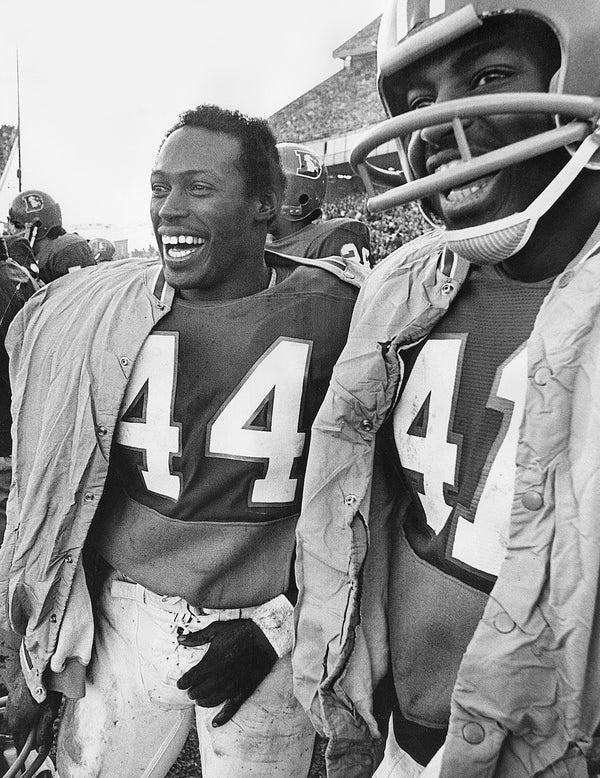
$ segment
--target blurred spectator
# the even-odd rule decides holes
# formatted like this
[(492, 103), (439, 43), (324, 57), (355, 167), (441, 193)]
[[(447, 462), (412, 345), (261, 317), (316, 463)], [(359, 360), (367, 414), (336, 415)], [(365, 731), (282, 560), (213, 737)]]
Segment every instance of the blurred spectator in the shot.
[(62, 216), (59, 204), (48, 194), (39, 190), (27, 190), (18, 194), (12, 202), (9, 210), (8, 221), (9, 232), (13, 235), (17, 234), (26, 238), (33, 250), (41, 279), (44, 283), (49, 283), (59, 277), (85, 266), (94, 265), (96, 261), (86, 240), (79, 235), (67, 233), (62, 224)]
[(370, 264), (369, 228), (363, 222), (348, 218), (336, 218), (321, 221), (327, 188), (327, 169), (320, 157), (307, 147), (294, 143), (278, 143), (277, 147), (286, 180), (285, 194), (279, 214), (270, 226), (270, 234), (266, 247), (285, 254), (315, 259), (331, 256), (340, 256), (354, 259), (366, 265)]

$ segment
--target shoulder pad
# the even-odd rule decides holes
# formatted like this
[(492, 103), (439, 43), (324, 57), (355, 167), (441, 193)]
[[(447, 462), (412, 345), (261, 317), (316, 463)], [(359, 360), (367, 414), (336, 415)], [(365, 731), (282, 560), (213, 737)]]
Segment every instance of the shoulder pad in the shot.
[(330, 272), (341, 280), (359, 288), (367, 277), (370, 269), (356, 260), (339, 256), (332, 256), (314, 259), (283, 254), (279, 252), (267, 251), (270, 253), (283, 258), (294, 263), (319, 268)]

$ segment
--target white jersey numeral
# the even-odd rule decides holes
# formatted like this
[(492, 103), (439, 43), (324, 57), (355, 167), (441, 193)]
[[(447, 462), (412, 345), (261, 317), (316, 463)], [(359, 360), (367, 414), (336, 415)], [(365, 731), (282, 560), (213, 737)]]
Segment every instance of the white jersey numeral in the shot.
[[(252, 504), (290, 503), (295, 499), (297, 482), (292, 473), (295, 460), (302, 455), (306, 436), (299, 428), (305, 387), (312, 348), (312, 342), (280, 338), (265, 353), (247, 374), (207, 426), (206, 455), (218, 458), (266, 462), (265, 477), (255, 480), (249, 497)], [(181, 475), (172, 471), (172, 457), (181, 455), (181, 425), (172, 421), (176, 386), (178, 347), (177, 333), (162, 332), (149, 335), (136, 361), (127, 387), (123, 406), (126, 410), (117, 426), (116, 439), (121, 445), (143, 451), (143, 465), (141, 472), (147, 490), (176, 500), (180, 497)]]
[(361, 252), (354, 243), (350, 242), (343, 245), (340, 250), (340, 257), (353, 259), (363, 264), (368, 266), (369, 264), (370, 251), (366, 247), (362, 247)]
[[(180, 476), (170, 471), (171, 457), (179, 454), (181, 445), (180, 426), (172, 421), (172, 405), (175, 393), (178, 341), (176, 333), (151, 333), (146, 340), (135, 363), (126, 389), (123, 406), (126, 410), (117, 426), (116, 441), (124, 446), (142, 450), (144, 454), (144, 463), (141, 473), (148, 490), (174, 499), (178, 498), (180, 490)], [(138, 420), (130, 420), (137, 406), (141, 406), (144, 410)]]
[[(207, 434), (207, 455), (211, 456), (267, 462), (267, 468), (264, 477), (254, 482), (250, 496), (251, 504), (287, 503), (294, 501), (298, 479), (290, 477), (294, 462), (302, 453), (306, 434), (298, 431), (304, 390), (312, 346), (311, 342), (280, 338), (255, 365), (232, 394), (209, 426)], [(267, 422), (258, 426), (253, 421), (262, 410)]]
[(445, 500), (445, 486), (455, 484), (458, 459), (458, 447), (449, 434), (459, 364), (464, 343), (459, 339), (428, 340), (420, 353), (409, 376), (393, 418), (394, 435), (400, 460), (404, 469), (412, 470), (424, 479), (419, 495), (429, 525), (436, 533), (440, 531), (449, 517), (451, 510)]
[[(409, 376), (393, 418), (394, 436), (402, 467), (415, 472), (421, 483), (418, 493), (428, 524), (435, 533), (439, 533), (448, 519), (452, 509), (445, 501), (445, 490), (456, 486), (459, 436), (452, 434), (454, 406), (461, 373), (463, 341), (459, 339), (431, 339), (424, 345)], [(515, 463), (520, 425), (524, 409), (527, 375), (527, 351), (525, 343), (499, 366), (487, 406), (503, 413), (503, 421), (482, 471), (474, 497), (467, 516), (459, 514), (450, 556), (457, 561), (490, 575), (497, 575), (505, 554), (514, 490)]]
[(498, 368), (496, 388), (496, 382), (487, 406), (503, 412), (503, 421), (483, 471), (480, 483), (483, 487), (478, 500), (476, 493), (474, 501), (475, 511), (472, 522), (459, 515), (451, 556), (472, 567), (497, 577), (504, 557), (508, 539), (509, 520), (514, 493), (515, 461), (521, 420), (523, 415), (527, 376), (527, 349), (522, 347)]

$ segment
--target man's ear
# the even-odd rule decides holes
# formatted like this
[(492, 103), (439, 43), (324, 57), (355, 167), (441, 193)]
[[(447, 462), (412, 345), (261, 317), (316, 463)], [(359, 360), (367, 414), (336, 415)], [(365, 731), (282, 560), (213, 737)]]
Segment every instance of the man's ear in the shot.
[(256, 216), (258, 221), (270, 223), (277, 215), (281, 204), (281, 199), (275, 192), (269, 191), (257, 196), (256, 201)]

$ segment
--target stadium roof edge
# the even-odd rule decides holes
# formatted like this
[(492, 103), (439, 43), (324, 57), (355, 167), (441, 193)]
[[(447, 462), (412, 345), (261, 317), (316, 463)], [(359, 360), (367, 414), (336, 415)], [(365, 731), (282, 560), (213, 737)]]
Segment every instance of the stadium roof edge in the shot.
[(346, 41), (333, 51), (333, 58), (346, 59), (347, 57), (366, 56), (376, 52), (377, 36), (381, 14), (379, 16)]

